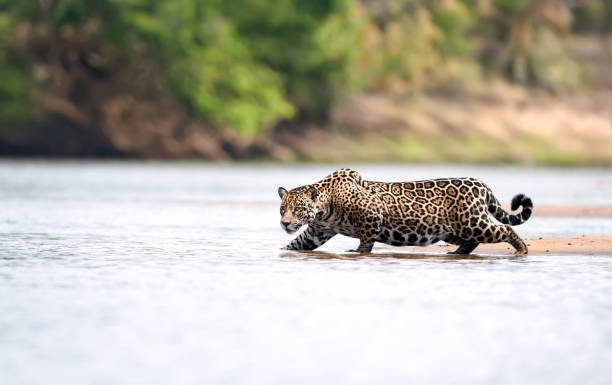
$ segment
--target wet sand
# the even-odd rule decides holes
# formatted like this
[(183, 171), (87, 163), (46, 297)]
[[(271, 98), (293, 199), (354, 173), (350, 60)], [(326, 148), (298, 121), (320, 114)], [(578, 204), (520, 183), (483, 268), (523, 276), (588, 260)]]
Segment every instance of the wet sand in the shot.
[[(612, 256), (612, 236), (582, 236), (578, 237), (550, 238), (531, 239), (525, 240), (529, 249), (529, 255), (563, 254), (590, 255), (601, 255), (603, 254)], [(485, 254), (493, 254), (497, 255), (510, 254), (514, 251), (511, 246), (505, 243), (497, 244), (482, 244), (472, 253), (476, 255)], [(444, 253), (455, 250), (457, 246), (451, 245), (433, 245), (425, 247), (405, 247), (397, 248), (398, 251), (408, 253)]]

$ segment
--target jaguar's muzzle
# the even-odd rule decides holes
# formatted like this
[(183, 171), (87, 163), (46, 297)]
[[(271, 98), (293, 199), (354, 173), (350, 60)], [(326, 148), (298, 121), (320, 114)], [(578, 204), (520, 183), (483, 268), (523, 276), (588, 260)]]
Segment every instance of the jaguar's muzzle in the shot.
[(281, 227), (286, 233), (291, 234), (295, 233), (301, 226), (300, 224), (292, 224), (289, 222), (287, 222), (281, 221)]

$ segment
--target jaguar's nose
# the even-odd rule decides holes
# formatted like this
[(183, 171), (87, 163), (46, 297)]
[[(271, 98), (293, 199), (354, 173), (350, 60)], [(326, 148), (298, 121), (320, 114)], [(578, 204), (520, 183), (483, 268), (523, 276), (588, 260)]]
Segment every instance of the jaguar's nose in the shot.
[(290, 223), (289, 221), (281, 221), (281, 225), (286, 228), (287, 227), (291, 224)]

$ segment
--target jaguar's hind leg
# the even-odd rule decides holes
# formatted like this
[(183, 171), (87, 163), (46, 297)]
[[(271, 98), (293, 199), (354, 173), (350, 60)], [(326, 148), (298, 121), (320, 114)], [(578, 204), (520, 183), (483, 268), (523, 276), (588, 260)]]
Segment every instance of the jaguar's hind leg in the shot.
[(523, 240), (517, 235), (510, 225), (495, 225), (490, 223), (483, 229), (480, 227), (474, 230), (471, 240), (481, 243), (493, 243), (506, 242), (513, 246), (516, 250), (515, 255), (526, 255), (528, 251), (527, 246)]
[(452, 254), (465, 255), (470, 254), (479, 244), (478, 242), (472, 241), (467, 241), (462, 243), (461, 243), (458, 248), (454, 251), (453, 252), (449, 252), (448, 254)]
[(511, 244), (516, 250), (515, 255), (520, 256), (528, 254), (528, 249), (525, 243), (512, 228), (510, 225), (505, 225), (505, 241)]

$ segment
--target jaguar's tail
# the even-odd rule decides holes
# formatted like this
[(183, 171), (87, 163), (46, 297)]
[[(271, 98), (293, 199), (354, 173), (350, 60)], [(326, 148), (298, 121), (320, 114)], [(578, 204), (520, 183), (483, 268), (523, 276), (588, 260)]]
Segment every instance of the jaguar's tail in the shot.
[(513, 215), (505, 211), (491, 192), (488, 197), (488, 211), (499, 221), (504, 224), (509, 224), (513, 226), (522, 224), (529, 219), (532, 213), (533, 204), (531, 199), (523, 194), (519, 194), (514, 197), (511, 202), (511, 211), (517, 210), (522, 205), (522, 211)]

